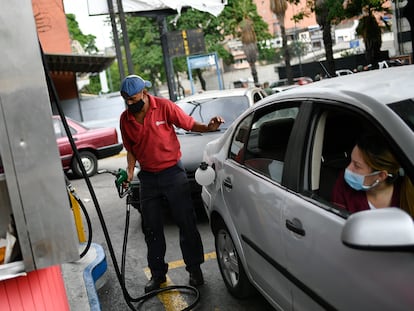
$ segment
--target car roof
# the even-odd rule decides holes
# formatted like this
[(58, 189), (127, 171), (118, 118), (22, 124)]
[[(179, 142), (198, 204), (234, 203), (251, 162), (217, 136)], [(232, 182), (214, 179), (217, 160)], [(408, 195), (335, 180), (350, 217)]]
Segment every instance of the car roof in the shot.
[(291, 84), (293, 85), (288, 85), (280, 86), (272, 88), (273, 91), (276, 92), (280, 92), (284, 91), (294, 88), (301, 86), (298, 84)]
[[(277, 96), (281, 99), (296, 98), (322, 98), (348, 102), (351, 103), (355, 101), (362, 103), (368, 107), (372, 105), (384, 104), (384, 105), (397, 102), (414, 97), (414, 65), (405, 65), (407, 66), (394, 67), (363, 72), (351, 75), (347, 75), (323, 80), (292, 89), (267, 97), (268, 99)], [(267, 102), (266, 98), (261, 102)]]
[(199, 100), (204, 99), (221, 97), (236, 96), (248, 96), (248, 94), (256, 90), (256, 91), (261, 92), (261, 89), (256, 87), (250, 87), (248, 88), (236, 88), (221, 90), (210, 90), (188, 96), (177, 101), (177, 103), (182, 102), (187, 102), (195, 100)]

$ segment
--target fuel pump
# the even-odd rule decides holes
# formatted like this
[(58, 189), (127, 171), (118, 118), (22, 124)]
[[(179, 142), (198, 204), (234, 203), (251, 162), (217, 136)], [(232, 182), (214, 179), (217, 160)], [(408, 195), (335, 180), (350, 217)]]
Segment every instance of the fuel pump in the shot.
[[(0, 38), (0, 57), (6, 61), (0, 62), (0, 154), (2, 165), (0, 172), (0, 234), (6, 231), (8, 225), (5, 221), (11, 213), (15, 220), (23, 259), (18, 263), (19, 273), (25, 274), (35, 273), (33, 279), (37, 282), (35, 287), (43, 287), (37, 284), (49, 281), (46, 268), (53, 267), (54, 276), (58, 277), (62, 286), (63, 281), (58, 264), (75, 261), (80, 258), (75, 229), (68, 203), (67, 190), (53, 128), (50, 98), (54, 101), (66, 132), (90, 193), (107, 242), (113, 265), (125, 299), (131, 310), (137, 310), (131, 302), (141, 302), (162, 292), (172, 290), (185, 290), (194, 293), (195, 299), (185, 310), (190, 310), (199, 300), (199, 293), (196, 288), (189, 286), (168, 286), (136, 298), (131, 297), (125, 287), (124, 277), (126, 252), (123, 251), (121, 268), (119, 267), (101, 209), (93, 188), (79, 155), (64, 114), (42, 50), (38, 40), (30, 1), (11, 3), (0, 0), (0, 4), (9, 9), (0, 11), (0, 20), (3, 26)], [(131, 195), (132, 187), (122, 188), (127, 175), (125, 170), (120, 169), (115, 174), (115, 185), (121, 198)], [(126, 199), (127, 216), (125, 228), (124, 251), (126, 247), (129, 225), (129, 213), (131, 200)], [(64, 285), (62, 295), (54, 298), (61, 303), (65, 296)], [(15, 293), (14, 297), (20, 297), (26, 307), (25, 296)], [(53, 309), (67, 310), (67, 300), (65, 306)], [(43, 297), (51, 294), (44, 290)], [(0, 296), (5, 294), (2, 289)], [(25, 283), (30, 284), (30, 279)]]

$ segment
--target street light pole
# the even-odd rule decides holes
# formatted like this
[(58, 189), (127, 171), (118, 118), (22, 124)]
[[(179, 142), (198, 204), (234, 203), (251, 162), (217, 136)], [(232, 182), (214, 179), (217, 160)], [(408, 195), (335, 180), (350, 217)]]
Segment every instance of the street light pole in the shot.
[(113, 3), (112, 0), (107, 0), (108, 8), (111, 22), (112, 30), (114, 38), (114, 42), (116, 53), (116, 54), (118, 65), (120, 76), (121, 82), (125, 77), (125, 72), (123, 63), (122, 54), (120, 46), (118, 33), (116, 23), (116, 17), (114, 11)]

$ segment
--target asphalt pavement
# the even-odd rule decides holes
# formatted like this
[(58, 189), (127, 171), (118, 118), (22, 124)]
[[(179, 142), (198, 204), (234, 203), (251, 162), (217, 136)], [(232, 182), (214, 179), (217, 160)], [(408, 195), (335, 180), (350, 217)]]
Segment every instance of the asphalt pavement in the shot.
[[(122, 255), (126, 224), (127, 207), (125, 198), (119, 198), (115, 185), (115, 177), (109, 174), (99, 174), (90, 178), (91, 193), (86, 181), (82, 179), (72, 179), (69, 173), (70, 181), (75, 188), (90, 216), (93, 230), (92, 242), (101, 246), (106, 255), (107, 267), (106, 271), (96, 284), (96, 288), (100, 309), (106, 311), (118, 311), (131, 310), (126, 301), (125, 296), (136, 298), (144, 294), (143, 288), (150, 277), (146, 257), (146, 247), (143, 235), (141, 231), (141, 218), (139, 213), (134, 207), (130, 208), (129, 228), (124, 272), (127, 294), (123, 294), (121, 286), (115, 270), (115, 266), (109, 250), (109, 244), (113, 247), (116, 264), (121, 271)], [(204, 246), (205, 262), (202, 267), (205, 280), (205, 284), (199, 288), (200, 300), (194, 310), (233, 311), (274, 310), (260, 294), (248, 300), (238, 300), (232, 297), (228, 292), (221, 277), (216, 258), (214, 243), (214, 238), (210, 230), (207, 218), (203, 212), (198, 212), (198, 226)], [(167, 285), (188, 285), (188, 274), (185, 269), (179, 245), (178, 229), (166, 211), (165, 216), (165, 232), (167, 243), (166, 261), (170, 264), (167, 276)], [(188, 306), (194, 298), (190, 293), (181, 292), (168, 292), (150, 299), (142, 305), (138, 303), (131, 303), (138, 310), (181, 310)], [(120, 156), (99, 160), (99, 169), (116, 170), (126, 167), (126, 156), (124, 152)], [(107, 231), (110, 238), (109, 242), (105, 239), (104, 226)], [(100, 213), (104, 221), (103, 226), (99, 219)], [(77, 304), (72, 302), (71, 306)]]

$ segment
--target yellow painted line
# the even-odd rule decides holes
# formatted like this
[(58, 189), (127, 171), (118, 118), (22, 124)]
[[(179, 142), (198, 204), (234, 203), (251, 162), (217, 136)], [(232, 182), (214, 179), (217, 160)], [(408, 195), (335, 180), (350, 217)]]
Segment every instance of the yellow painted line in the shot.
[(111, 157), (112, 158), (117, 158), (126, 157), (127, 153), (125, 152), (120, 152), (120, 153)]
[[(164, 306), (164, 307), (166, 311), (181, 310), (185, 309), (188, 305), (178, 290), (171, 290), (167, 292), (162, 292), (157, 295), (157, 296)], [(167, 274), (166, 279), (167, 277), (167, 282), (161, 285), (161, 288), (174, 285), (174, 284)], [(149, 280), (151, 277), (151, 273), (149, 268), (144, 268), (144, 272)]]
[[(178, 268), (185, 266), (185, 264), (183, 260), (176, 260), (178, 261), (173, 261), (168, 263), (169, 269), (173, 269)], [(216, 259), (216, 253), (214, 252), (210, 252), (212, 253), (208, 253), (204, 254), (204, 257), (205, 261), (211, 260), (212, 259)]]
[(212, 252), (208, 253), (204, 255), (205, 261), (212, 260), (210, 259), (214, 259), (218, 258), (216, 256), (216, 252)]
[[(157, 296), (163, 304), (166, 311), (182, 310), (189, 306), (185, 300), (178, 290), (172, 290), (167, 292), (163, 292), (157, 295)], [(168, 265), (169, 269), (173, 269), (178, 268), (185, 266), (184, 260), (176, 260), (178, 261), (169, 262)], [(204, 256), (205, 262), (212, 259), (216, 259), (216, 252), (205, 253)], [(167, 282), (160, 286), (163, 287), (170, 286), (174, 285), (174, 284), (167, 274)], [(144, 267), (144, 272), (148, 279), (152, 278), (150, 270), (147, 266), (145, 269)], [(216, 307), (215, 311), (220, 311)]]

